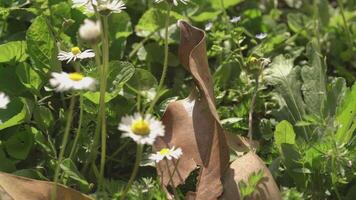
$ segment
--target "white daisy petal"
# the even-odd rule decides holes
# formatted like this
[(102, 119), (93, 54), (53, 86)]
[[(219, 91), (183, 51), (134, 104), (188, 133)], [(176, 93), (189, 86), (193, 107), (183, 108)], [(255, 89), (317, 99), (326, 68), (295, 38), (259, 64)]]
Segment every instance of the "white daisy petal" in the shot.
[(99, 12), (102, 11), (108, 10), (114, 13), (118, 13), (122, 12), (122, 10), (126, 9), (125, 3), (121, 0), (101, 0), (98, 4), (98, 1), (97, 0), (93, 0), (92, 4), (91, 1), (79, 0), (73, 0), (73, 7), (86, 7), (86, 12), (92, 13), (95, 11), (93, 7), (93, 5), (97, 8)]
[(0, 109), (7, 109), (7, 106), (10, 102), (10, 98), (6, 95), (4, 94), (6, 93), (0, 92)]
[(81, 25), (79, 29), (79, 36), (82, 37), (80, 38), (89, 42), (94, 42), (100, 37), (101, 33), (101, 26), (100, 21), (95, 22), (88, 19), (86, 19), (85, 21), (84, 19), (84, 24)]
[(95, 90), (97, 82), (96, 80), (90, 77), (85, 77), (82, 75), (78, 73), (71, 73), (69, 74), (65, 72), (60, 72), (62, 73), (51, 73), (52, 77), (49, 81), (50, 85), (54, 88), (56, 92), (63, 92), (71, 90), (91, 90), (91, 91)]
[(149, 158), (157, 163), (161, 161), (166, 158), (168, 160), (176, 159), (176, 160), (180, 158), (181, 157), (183, 153), (181, 148), (177, 148), (177, 150), (174, 146), (170, 149), (168, 148), (164, 148), (159, 151), (155, 153), (150, 155)]
[(260, 33), (255, 35), (256, 38), (261, 40), (267, 37), (267, 33)]
[(67, 61), (67, 63), (71, 62), (72, 60), (75, 61), (78, 59), (83, 59), (95, 57), (95, 52), (94, 54), (93, 50), (89, 49), (82, 52), (81, 51), (79, 48), (80, 47), (73, 47), (71, 50), (71, 52), (66, 52), (61, 50), (57, 56), (58, 60), (63, 61)]
[(132, 116), (126, 116), (122, 118), (120, 123), (118, 127), (119, 130), (123, 132), (121, 137), (129, 137), (137, 143), (140, 144), (147, 144), (152, 145), (157, 137), (160, 136), (164, 136), (164, 127), (161, 121), (156, 120), (155, 118), (148, 114), (143, 116), (139, 113), (136, 113)]

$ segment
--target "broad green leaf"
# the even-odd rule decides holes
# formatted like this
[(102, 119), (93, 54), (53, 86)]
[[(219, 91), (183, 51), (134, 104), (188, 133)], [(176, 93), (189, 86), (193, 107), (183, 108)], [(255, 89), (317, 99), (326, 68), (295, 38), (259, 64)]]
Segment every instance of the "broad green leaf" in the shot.
[(296, 33), (298, 33), (304, 36), (307, 36), (308, 34), (308, 26), (309, 28), (312, 21), (308, 18), (308, 17), (301, 13), (289, 13), (287, 16), (288, 24), (289, 28)]
[(71, 159), (67, 158), (68, 159), (63, 160), (61, 164), (60, 163), (60, 168), (62, 169), (64, 174), (68, 176), (70, 179), (71, 180), (78, 184), (81, 190), (87, 192), (89, 191), (89, 184), (85, 179), (80, 173), (75, 164)]
[(23, 160), (26, 159), (33, 145), (34, 141), (34, 137), (28, 126), (19, 130), (11, 135), (9, 139), (5, 142), (5, 147), (6, 151), (11, 157), (19, 160)]
[(125, 12), (120, 12), (122, 13), (114, 13), (109, 16), (109, 30), (110, 38), (112, 39), (111, 48), (110, 46), (111, 57), (115, 59), (122, 59), (126, 46), (126, 40), (132, 33), (132, 25), (130, 16)]
[(33, 116), (35, 123), (36, 121), (37, 126), (41, 128), (41, 130), (45, 131), (49, 129), (52, 125), (54, 123), (54, 119), (52, 113), (50, 109), (44, 106), (35, 106), (33, 112)]
[(158, 85), (156, 78), (148, 71), (143, 69), (137, 68), (136, 67), (136, 71), (133, 77), (128, 82), (129, 85), (139, 91), (149, 90), (149, 89), (153, 88)]
[(336, 114), (337, 107), (339, 107), (346, 94), (347, 90), (346, 84), (346, 80), (343, 78), (336, 78), (332, 80), (332, 82), (328, 85), (327, 90), (327, 102), (325, 106), (325, 111), (327, 116), (334, 117)]
[(276, 129), (274, 133), (275, 141), (275, 143), (279, 149), (281, 148), (281, 144), (295, 144), (295, 138), (296, 136), (293, 127), (288, 121), (285, 120), (281, 122), (276, 126)]
[(301, 76), (303, 81), (302, 90), (305, 104), (309, 114), (313, 114), (322, 117), (323, 115), (324, 106), (326, 102), (326, 68), (320, 56), (320, 51), (316, 42), (317, 41), (313, 41), (307, 46), (307, 51), (309, 62), (309, 66), (304, 66), (301, 71)]
[[(122, 88), (127, 81), (133, 76), (135, 72), (135, 68), (134, 67), (131, 63), (127, 62), (124, 62), (114, 61), (110, 63), (109, 69), (108, 86), (108, 90), (106, 93), (105, 98), (105, 102), (107, 103), (111, 101), (113, 99), (118, 96), (122, 89)], [(98, 105), (99, 103), (100, 96), (100, 92), (96, 91), (97, 92), (85, 92), (84, 97), (93, 103)]]
[(26, 60), (28, 56), (26, 52), (27, 48), (26, 42), (24, 41), (12, 41), (14, 42), (10, 42), (0, 45), (0, 63), (13, 62), (11, 61), (18, 62), (22, 62)]
[[(159, 30), (164, 28), (165, 26), (166, 13), (162, 10), (160, 9), (152, 8), (148, 10), (147, 10), (140, 19), (138, 23), (135, 28), (136, 33), (138, 36), (145, 37), (151, 34), (151, 33), (159, 31)], [(185, 19), (185, 17), (173, 11), (172, 11), (170, 15), (170, 24), (174, 24), (175, 23), (180, 19)]]
[(12, 172), (16, 170), (15, 162), (7, 157), (6, 153), (5, 153), (3, 144), (0, 143), (0, 161), (1, 159), (0, 166), (0, 171), (5, 172)]
[[(213, 8), (218, 10), (219, 9), (220, 9), (224, 6), (225, 9), (229, 7), (234, 6), (244, 1), (245, 0), (210, 0)], [(223, 5), (222, 4), (223, 1)]]
[(46, 73), (53, 68), (57, 70), (60, 63), (57, 59), (57, 48), (53, 39), (53, 36), (51, 32), (51, 28), (47, 24), (47, 19), (43, 16), (38, 16), (33, 22), (27, 31), (26, 37), (28, 49), (28, 53), (32, 61), (34, 67), (38, 70), (42, 72)]
[(300, 67), (293, 67), (293, 60), (284, 58), (283, 56), (277, 56), (273, 61), (270, 68), (265, 70), (265, 78), (268, 84), (275, 85), (277, 93), (275, 94), (275, 98), (278, 100), (281, 107), (276, 115), (280, 120), (286, 119), (293, 124), (297, 123), (298, 121), (302, 121), (305, 114), (305, 107), (301, 93)]
[(20, 124), (25, 121), (26, 118), (28, 113), (28, 109), (26, 104), (21, 99), (17, 98), (12, 98), (10, 103), (8, 105), (7, 109), (0, 109), (0, 122), (1, 120), (0, 126), (0, 130)]
[(342, 144), (344, 144), (348, 143), (354, 134), (354, 132), (356, 128), (356, 84), (354, 84), (350, 91), (349, 91), (341, 105), (337, 110), (337, 115), (336, 120), (339, 126), (339, 127), (336, 134), (337, 141)]
[(35, 169), (23, 169), (16, 171), (11, 174), (13, 174), (19, 176), (35, 179), (40, 180), (48, 180), (48, 178), (43, 175), (39, 170)]
[(15, 67), (8, 66), (4, 67), (3, 68), (0, 64), (0, 91), (4, 92), (8, 95), (11, 96), (19, 96), (26, 92), (27, 92), (25, 87), (21, 82), (18, 76), (17, 76)]
[(31, 68), (33, 67), (27, 63), (20, 63), (16, 68), (16, 73), (19, 78), (19, 79), (24, 86), (29, 89), (35, 93), (39, 94), (39, 90), (41, 89), (42, 85), (42, 80), (39, 74)]

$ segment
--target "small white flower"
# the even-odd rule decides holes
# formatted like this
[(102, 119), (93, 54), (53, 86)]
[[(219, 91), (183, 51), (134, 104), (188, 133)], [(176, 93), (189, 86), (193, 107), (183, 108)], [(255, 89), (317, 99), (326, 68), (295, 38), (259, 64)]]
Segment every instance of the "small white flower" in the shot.
[[(189, 1), (190, 0), (173, 0), (173, 4), (176, 6), (178, 6), (178, 2), (180, 2), (186, 5)], [(163, 1), (164, 0), (155, 0), (155, 3), (159, 3)]]
[(172, 160), (172, 158), (177, 159), (179, 159), (183, 153), (182, 154), (182, 149), (180, 148), (175, 149), (175, 147), (170, 148), (172, 149), (164, 148), (154, 154), (151, 154), (149, 158), (157, 163), (161, 161), (165, 158), (169, 160)]
[(261, 40), (267, 37), (267, 33), (258, 33), (260, 34), (256, 34), (255, 38), (256, 36), (256, 38)]
[(205, 25), (205, 29), (206, 31), (210, 31), (212, 29), (213, 25), (213, 24), (214, 23), (210, 22)]
[(240, 21), (241, 19), (241, 17), (239, 16), (234, 16), (234, 17), (230, 19), (231, 24), (232, 23), (236, 23)]
[(76, 59), (83, 59), (95, 57), (95, 52), (94, 54), (93, 50), (89, 49), (82, 52), (81, 51), (79, 48), (80, 47), (73, 47), (72, 49), (71, 47), (71, 52), (60, 51), (57, 57), (60, 61), (66, 61), (66, 59), (68, 64), (71, 60), (76, 61)]
[(60, 92), (62, 92), (72, 90), (89, 90), (94, 91), (96, 88), (97, 81), (93, 78), (89, 77), (86, 77), (79, 73), (70, 73), (62, 72), (60, 73), (51, 73), (52, 77), (50, 80), (50, 85), (55, 88), (55, 91)]
[(0, 92), (0, 109), (7, 109), (7, 106), (10, 102), (10, 98), (6, 95), (4, 94), (6, 93)]
[(271, 62), (272, 61), (268, 58), (261, 58), (261, 63), (264, 67), (270, 64)]
[(150, 115), (147, 115), (143, 116), (139, 113), (136, 113), (132, 116), (127, 116), (123, 117), (118, 127), (119, 131), (123, 131), (122, 137), (129, 137), (133, 139), (136, 143), (141, 144), (147, 144), (152, 145), (157, 137), (160, 136), (164, 136), (164, 127), (161, 121), (157, 120)]
[(91, 0), (73, 0), (73, 7), (81, 7), (85, 6), (87, 10), (87, 12), (94, 13), (95, 11), (93, 5), (99, 10), (97, 11), (103, 11), (108, 10), (114, 13), (118, 13), (122, 12), (122, 10), (126, 9), (125, 3), (121, 0)]
[(88, 19), (85, 19), (84, 22), (85, 23), (81, 25), (79, 29), (79, 35), (83, 40), (90, 41), (94, 41), (98, 39), (101, 34), (101, 25), (99, 21), (95, 22)]

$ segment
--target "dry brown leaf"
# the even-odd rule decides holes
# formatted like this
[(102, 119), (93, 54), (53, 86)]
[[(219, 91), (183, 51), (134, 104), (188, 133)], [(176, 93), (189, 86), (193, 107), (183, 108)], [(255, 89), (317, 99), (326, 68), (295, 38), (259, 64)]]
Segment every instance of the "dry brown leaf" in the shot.
[(202, 30), (198, 29), (183, 21), (179, 21), (181, 33), (180, 56), (181, 63), (190, 72), (194, 79), (198, 89), (192, 92), (188, 98), (175, 102), (169, 104), (163, 116), (162, 121), (165, 126), (166, 132), (165, 136), (157, 140), (155, 144), (155, 149), (160, 149), (174, 146), (182, 148), (183, 154), (178, 163), (170, 160), (168, 169), (165, 162), (158, 163), (158, 172), (165, 186), (169, 185), (169, 172), (175, 171), (173, 178), (174, 186), (184, 183), (189, 174), (198, 167), (200, 168), (197, 187), (195, 193), (189, 192), (186, 199), (207, 200), (217, 199), (221, 194), (223, 190), (221, 178), (228, 166), (229, 162), (229, 152), (225, 136), (216, 110), (212, 78), (208, 65), (208, 61), (206, 53), (205, 34)]
[[(26, 178), (0, 172), (0, 199), (3, 200), (51, 200), (51, 190), (55, 187), (53, 182), (42, 181)], [(92, 200), (92, 198), (70, 188), (66, 187), (62, 185), (57, 185), (57, 200)]]
[(225, 174), (223, 179), (224, 191), (223, 195), (221, 196), (220, 200), (240, 200), (239, 195), (239, 191), (238, 184), (241, 180), (247, 182), (249, 176), (253, 173), (258, 171), (263, 170), (264, 176), (257, 186), (252, 196), (246, 199), (257, 200), (280, 200), (281, 198), (280, 192), (277, 185), (267, 167), (265, 166), (263, 161), (253, 152), (250, 152), (235, 160)]
[(259, 148), (259, 144), (258, 141), (252, 140), (251, 142), (248, 138), (225, 131), (226, 135), (227, 142), (229, 147), (236, 152), (240, 153), (244, 153), (248, 152), (252, 149), (257, 149)]

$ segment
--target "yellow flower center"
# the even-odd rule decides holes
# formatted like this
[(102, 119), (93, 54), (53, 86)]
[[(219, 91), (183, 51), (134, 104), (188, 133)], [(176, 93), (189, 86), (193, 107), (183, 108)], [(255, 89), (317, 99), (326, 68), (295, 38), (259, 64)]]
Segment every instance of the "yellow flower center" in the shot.
[(76, 73), (71, 73), (69, 74), (69, 78), (74, 81), (81, 81), (84, 77), (82, 74), (78, 73), (74, 72)]
[(134, 134), (141, 135), (145, 135), (149, 134), (150, 130), (149, 125), (145, 120), (141, 119), (136, 121), (131, 125), (131, 129)]
[(80, 48), (78, 47), (75, 47), (71, 48), (71, 51), (73, 55), (76, 55), (81, 53)]
[(160, 150), (159, 153), (160, 155), (164, 156), (169, 155), (170, 151), (168, 148), (164, 148)]

